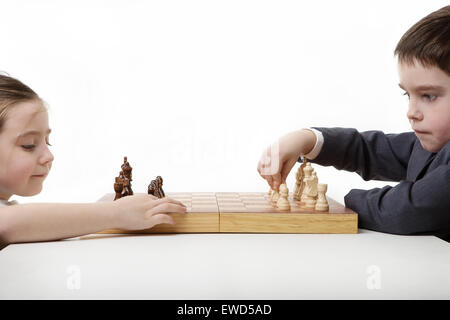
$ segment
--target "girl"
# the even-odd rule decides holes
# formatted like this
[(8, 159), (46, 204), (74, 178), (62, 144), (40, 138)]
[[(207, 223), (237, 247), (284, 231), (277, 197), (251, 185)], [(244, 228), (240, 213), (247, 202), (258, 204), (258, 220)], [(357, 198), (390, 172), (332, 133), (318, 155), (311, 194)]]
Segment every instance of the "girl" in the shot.
[(74, 203), (62, 204), (56, 203), (18, 204), (14, 201), (8, 201), (12, 195), (31, 196), (41, 193), (43, 182), (49, 173), (54, 157), (48, 148), (50, 131), (47, 111), (41, 98), (30, 88), (18, 80), (8, 76), (0, 75), (0, 246), (12, 243), (54, 240), (75, 237), (113, 228), (132, 230), (146, 229), (162, 223), (175, 224), (174, 220), (165, 213), (172, 212), (186, 212), (186, 208), (181, 202), (168, 198), (159, 199), (151, 195), (141, 194), (125, 197), (116, 201), (92, 203)]

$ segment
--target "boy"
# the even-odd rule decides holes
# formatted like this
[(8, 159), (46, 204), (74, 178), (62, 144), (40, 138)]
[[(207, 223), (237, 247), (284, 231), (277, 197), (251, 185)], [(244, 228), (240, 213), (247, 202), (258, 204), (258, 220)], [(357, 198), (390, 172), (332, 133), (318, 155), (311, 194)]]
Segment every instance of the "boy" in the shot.
[[(354, 129), (336, 128), (320, 128), (304, 129), (287, 134), (279, 139), (278, 154), (269, 154), (270, 146), (264, 153), (258, 165), (258, 171), (274, 190), (279, 188), (300, 156), (310, 159), (314, 163), (358, 173), (365, 180), (401, 181), (394, 187), (389, 186), (367, 190), (352, 189), (344, 198), (345, 205), (358, 213), (359, 227), (372, 230), (397, 234), (432, 234), (450, 242), (450, 6), (446, 6), (422, 19), (409, 29), (400, 40), (395, 50), (395, 54), (398, 58), (399, 85), (409, 98), (409, 107), (407, 116), (413, 131), (399, 134), (385, 134), (379, 131), (358, 132)], [(268, 172), (267, 167), (271, 162), (280, 164), (275, 172)]]

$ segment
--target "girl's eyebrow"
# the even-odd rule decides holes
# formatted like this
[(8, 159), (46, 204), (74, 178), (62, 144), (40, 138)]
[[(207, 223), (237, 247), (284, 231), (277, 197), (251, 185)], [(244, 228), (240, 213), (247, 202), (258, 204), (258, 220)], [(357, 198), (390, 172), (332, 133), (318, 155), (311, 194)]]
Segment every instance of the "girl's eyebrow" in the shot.
[[(25, 132), (19, 135), (18, 137), (22, 137), (30, 135), (36, 135), (40, 136), (43, 135), (41, 131), (35, 130), (31, 130), (26, 132)], [(45, 135), (49, 135), (51, 133), (51, 129), (48, 129), (45, 133)]]

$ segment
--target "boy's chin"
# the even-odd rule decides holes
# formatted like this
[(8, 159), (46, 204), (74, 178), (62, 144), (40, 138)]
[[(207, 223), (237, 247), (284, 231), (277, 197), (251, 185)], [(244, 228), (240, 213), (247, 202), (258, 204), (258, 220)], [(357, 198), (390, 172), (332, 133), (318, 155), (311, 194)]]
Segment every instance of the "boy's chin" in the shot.
[(427, 151), (433, 153), (435, 153), (439, 152), (442, 148), (442, 146), (439, 146), (435, 144), (429, 143), (426, 142), (419, 139), (421, 145), (423, 149)]

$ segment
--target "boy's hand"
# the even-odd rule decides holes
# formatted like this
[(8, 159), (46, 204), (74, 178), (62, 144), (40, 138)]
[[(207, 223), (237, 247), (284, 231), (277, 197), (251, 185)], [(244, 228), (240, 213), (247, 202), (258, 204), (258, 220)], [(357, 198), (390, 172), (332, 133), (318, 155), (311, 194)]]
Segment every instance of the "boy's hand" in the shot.
[(165, 198), (159, 199), (151, 195), (145, 194), (137, 194), (132, 196), (127, 196), (112, 202), (115, 207), (114, 219), (118, 228), (129, 230), (139, 230), (151, 228), (156, 225), (162, 223), (175, 224), (174, 219), (165, 213), (186, 213), (186, 206), (179, 201), (169, 198)]
[(289, 133), (281, 137), (277, 142), (266, 148), (259, 161), (257, 169), (259, 173), (268, 183), (271, 188), (278, 191), (280, 185), (286, 182), (286, 179), (289, 173), (301, 155), (308, 154), (313, 148), (316, 142), (315, 134), (311, 130), (305, 129), (300, 130)]

